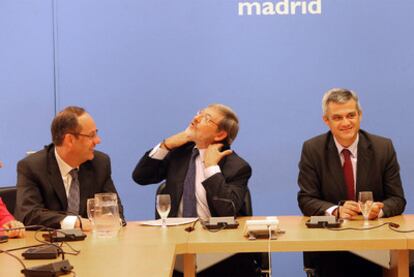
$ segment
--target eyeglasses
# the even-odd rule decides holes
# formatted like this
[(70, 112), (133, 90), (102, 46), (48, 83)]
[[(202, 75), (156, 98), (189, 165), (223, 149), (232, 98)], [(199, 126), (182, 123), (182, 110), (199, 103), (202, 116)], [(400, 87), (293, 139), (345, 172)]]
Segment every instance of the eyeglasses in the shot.
[(217, 126), (219, 126), (219, 124), (212, 120), (212, 116), (211, 115), (206, 113), (202, 110), (200, 111), (198, 111), (196, 115), (197, 117), (201, 117), (201, 118), (200, 122), (207, 123), (205, 124), (212, 123)]
[(333, 115), (331, 118), (332, 121), (339, 122), (343, 120), (345, 119), (343, 118), (349, 119), (347, 120), (352, 120), (356, 118), (358, 115), (358, 113), (356, 112), (353, 112), (349, 113), (345, 116), (337, 115)]
[(74, 133), (69, 133), (75, 136), (81, 136), (86, 137), (92, 140), (96, 138), (98, 135), (98, 130), (96, 130), (90, 133), (90, 134)]

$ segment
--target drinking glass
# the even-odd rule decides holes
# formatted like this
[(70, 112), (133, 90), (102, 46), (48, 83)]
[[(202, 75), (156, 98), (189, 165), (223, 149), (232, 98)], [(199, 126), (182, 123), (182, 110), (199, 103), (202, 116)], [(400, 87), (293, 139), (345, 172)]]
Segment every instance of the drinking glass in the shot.
[(95, 194), (94, 203), (95, 203), (94, 216), (94, 221), (96, 233), (98, 237), (105, 237), (110, 238), (116, 236), (120, 228), (120, 218), (118, 206), (117, 193), (99, 193)]
[(169, 194), (158, 194), (157, 197), (156, 205), (157, 211), (160, 216), (162, 220), (162, 227), (165, 228), (166, 228), (166, 220), (170, 211), (171, 207), (171, 199)]
[(369, 225), (368, 217), (372, 208), (373, 204), (373, 195), (371, 191), (361, 191), (360, 193), (359, 191), (358, 203), (362, 214), (364, 218), (364, 225)]
[(91, 198), (87, 199), (87, 214), (88, 218), (92, 223), (94, 219), (95, 202), (95, 199), (94, 198)]
[(92, 226), (92, 230), (94, 233), (95, 229), (94, 231), (95, 226), (94, 221), (95, 202), (95, 200), (94, 198), (90, 198), (88, 199), (87, 200), (87, 215), (89, 220), (90, 220)]

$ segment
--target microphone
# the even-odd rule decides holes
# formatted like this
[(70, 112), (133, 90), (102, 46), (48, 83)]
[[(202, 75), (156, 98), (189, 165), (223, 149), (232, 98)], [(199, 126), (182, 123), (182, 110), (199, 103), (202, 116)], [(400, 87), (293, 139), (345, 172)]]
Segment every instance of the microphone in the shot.
[(346, 201), (345, 200), (341, 200), (339, 201), (337, 207), (338, 205), (337, 215), (336, 213), (336, 218), (335, 218), (338, 223), (340, 220), (340, 210), (341, 206), (345, 204)]
[(209, 220), (203, 223), (203, 226), (208, 229), (214, 229), (219, 230), (227, 228), (237, 228), (239, 224), (238, 223), (235, 219), (236, 215), (236, 208), (234, 203), (232, 200), (215, 196), (214, 195), (213, 200), (214, 201), (220, 201), (231, 205), (233, 212), (233, 216), (210, 217)]
[(223, 198), (215, 196), (213, 197), (213, 201), (219, 201), (224, 202), (230, 204), (231, 204), (232, 209), (233, 211), (233, 215), (236, 219), (237, 215), (237, 213), (236, 208), (234, 202), (230, 199)]

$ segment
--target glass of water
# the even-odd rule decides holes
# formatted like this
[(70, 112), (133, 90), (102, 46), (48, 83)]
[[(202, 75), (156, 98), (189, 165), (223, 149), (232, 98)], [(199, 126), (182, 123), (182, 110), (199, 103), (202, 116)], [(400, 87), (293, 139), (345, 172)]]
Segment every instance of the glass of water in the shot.
[(359, 191), (358, 203), (362, 214), (364, 218), (364, 225), (369, 225), (369, 215), (370, 213), (374, 202), (373, 201), (373, 195), (371, 191), (361, 191), (360, 193)]
[(90, 220), (92, 227), (92, 231), (94, 231), (94, 218), (95, 204), (95, 200), (94, 198), (91, 198), (87, 199), (87, 215), (89, 220)]
[(158, 194), (156, 200), (156, 205), (157, 211), (160, 216), (162, 220), (162, 227), (165, 228), (166, 228), (166, 220), (170, 211), (171, 207), (171, 199), (169, 194)]
[(120, 228), (120, 218), (118, 206), (117, 195), (116, 193), (99, 193), (95, 195), (94, 204), (95, 202), (94, 215), (94, 224), (96, 233), (98, 237), (105, 237), (110, 238), (116, 236)]

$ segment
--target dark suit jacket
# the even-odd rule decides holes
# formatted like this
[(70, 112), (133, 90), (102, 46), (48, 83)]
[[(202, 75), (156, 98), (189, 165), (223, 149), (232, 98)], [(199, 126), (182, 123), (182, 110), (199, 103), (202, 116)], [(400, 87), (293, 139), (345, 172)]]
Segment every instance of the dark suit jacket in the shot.
[[(212, 216), (230, 216), (234, 215), (234, 208), (237, 215), (245, 215), (242, 209), (248, 181), (251, 175), (251, 168), (248, 163), (234, 153), (225, 157), (218, 163), (222, 173), (215, 174), (209, 178), (205, 179), (202, 183), (206, 191), (208, 205)], [(142, 185), (158, 183), (166, 179), (166, 193), (171, 195), (171, 206), (170, 217), (177, 217), (178, 210), (183, 192), (183, 185), (192, 151), (194, 147), (194, 143), (188, 143), (173, 150), (162, 160), (153, 159), (148, 156), (150, 151), (145, 154), (138, 163), (134, 171), (132, 176), (135, 182)], [(217, 200), (224, 199), (233, 201), (235, 208), (229, 201)]]
[[(54, 145), (52, 144), (40, 151), (30, 155), (19, 162), (17, 166), (17, 195), (15, 215), (17, 219), (21, 221), (26, 225), (43, 225), (54, 228), (60, 228), (60, 222), (66, 216), (67, 204), (67, 198), (63, 182), (54, 152)], [(117, 193), (111, 177), (111, 169), (109, 156), (99, 151), (95, 151), (93, 160), (80, 164), (78, 176), (80, 185), (80, 205), (79, 214), (87, 219), (86, 202), (88, 198), (93, 198), (95, 193), (110, 192)], [(120, 215), (124, 219), (122, 205), (118, 196)]]
[[(346, 188), (340, 158), (331, 132), (315, 137), (307, 141), (303, 145), (301, 159), (299, 163), (299, 173), (298, 182), (300, 189), (298, 196), (299, 207), (305, 216), (319, 215), (323, 215), (328, 208), (338, 204), (339, 200), (346, 200), (347, 196)], [(400, 177), (398, 161), (391, 140), (371, 134), (361, 130), (359, 136), (357, 159), (356, 194), (360, 191), (373, 191), (374, 201), (379, 201), (384, 203), (383, 213), (385, 217), (388, 217), (401, 214), (404, 210), (406, 203)]]

